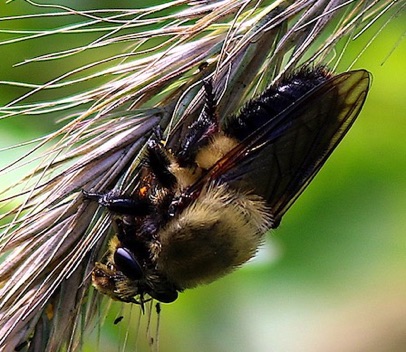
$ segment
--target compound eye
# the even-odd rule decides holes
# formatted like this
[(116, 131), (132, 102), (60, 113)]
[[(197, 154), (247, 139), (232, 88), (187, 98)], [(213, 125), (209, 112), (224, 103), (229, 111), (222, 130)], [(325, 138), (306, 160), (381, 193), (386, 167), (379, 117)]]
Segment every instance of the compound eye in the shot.
[(122, 247), (117, 248), (114, 254), (114, 261), (116, 266), (123, 274), (129, 278), (134, 280), (138, 280), (143, 277), (143, 273), (142, 269), (140, 265), (132, 253), (126, 248)]

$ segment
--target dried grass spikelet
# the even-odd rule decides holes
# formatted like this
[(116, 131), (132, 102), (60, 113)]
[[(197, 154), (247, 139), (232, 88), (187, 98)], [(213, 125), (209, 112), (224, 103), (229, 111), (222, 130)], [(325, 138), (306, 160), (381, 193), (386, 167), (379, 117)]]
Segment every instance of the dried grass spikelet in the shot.
[[(391, 10), (394, 15), (405, 6), (393, 1), (272, 1), (224, 0), (220, 1), (175, 1), (145, 9), (123, 10), (77, 11), (54, 5), (52, 16), (79, 16), (87, 21), (60, 29), (27, 35), (24, 39), (67, 32), (94, 30), (100, 32), (99, 38), (84, 46), (29, 59), (23, 63), (53, 60), (113, 44), (126, 49), (121, 53), (79, 68), (42, 85), (30, 87), (30, 92), (0, 109), (2, 116), (43, 114), (60, 111), (64, 125), (57, 131), (36, 141), (32, 150), (0, 172), (7, 173), (29, 162), (36, 164), (31, 173), (2, 191), (3, 203), (17, 199), (19, 204), (2, 216), (7, 223), (1, 236), (0, 250), (7, 255), (0, 268), (0, 350), (10, 351), (29, 340), (31, 350), (40, 351), (79, 350), (84, 329), (91, 321), (99, 305), (100, 295), (91, 290), (89, 276), (95, 261), (103, 255), (110, 230), (110, 217), (95, 204), (84, 201), (81, 190), (105, 191), (112, 189), (130, 193), (144, 144), (157, 125), (181, 139), (190, 121), (194, 120), (202, 107), (201, 79), (212, 76), (219, 102), (219, 116), (225, 116), (238, 110), (242, 102), (303, 62), (338, 64), (340, 56), (333, 53), (338, 43), (344, 47), (379, 17)], [(32, 104), (24, 102), (38, 92), (68, 86), (99, 77), (108, 77), (109, 81), (88, 91), (54, 101)], [(115, 64), (91, 74), (90, 69), (111, 62)], [(208, 63), (203, 70), (197, 69), (201, 63)]]

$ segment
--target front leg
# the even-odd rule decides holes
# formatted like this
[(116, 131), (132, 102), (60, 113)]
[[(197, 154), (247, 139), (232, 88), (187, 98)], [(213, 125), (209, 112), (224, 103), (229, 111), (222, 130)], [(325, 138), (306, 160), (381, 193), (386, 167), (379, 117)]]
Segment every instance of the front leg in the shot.
[(105, 207), (110, 211), (117, 214), (122, 215), (145, 216), (151, 213), (151, 205), (149, 200), (145, 198), (132, 197), (126, 196), (118, 195), (116, 191), (111, 191), (107, 193), (87, 192), (89, 191), (82, 190), (83, 195), (87, 199), (97, 201), (101, 206)]

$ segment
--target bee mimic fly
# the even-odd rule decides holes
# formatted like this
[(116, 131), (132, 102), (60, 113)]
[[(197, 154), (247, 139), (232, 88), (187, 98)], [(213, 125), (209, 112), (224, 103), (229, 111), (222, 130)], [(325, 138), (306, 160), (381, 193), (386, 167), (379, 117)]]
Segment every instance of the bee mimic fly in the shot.
[(105, 194), (84, 192), (85, 197), (96, 200), (115, 215), (116, 234), (110, 242), (109, 252), (102, 263), (96, 263), (92, 275), (93, 285), (101, 292), (116, 300), (141, 304), (149, 297), (165, 303), (174, 301), (183, 290), (211, 282), (229, 273), (254, 256), (267, 231), (277, 227), (285, 213), (311, 181), (352, 125), (361, 110), (369, 88), (370, 74), (364, 70), (352, 71), (334, 75), (322, 67), (300, 69), (271, 86), (258, 97), (248, 102), (239, 113), (222, 120), (217, 116), (215, 97), (211, 82), (205, 81), (205, 106), (199, 118), (190, 125), (187, 133), (180, 142), (169, 136), (167, 145), (172, 148), (165, 147), (156, 136), (149, 140), (145, 159), (140, 168), (135, 191), (129, 196), (110, 192)]

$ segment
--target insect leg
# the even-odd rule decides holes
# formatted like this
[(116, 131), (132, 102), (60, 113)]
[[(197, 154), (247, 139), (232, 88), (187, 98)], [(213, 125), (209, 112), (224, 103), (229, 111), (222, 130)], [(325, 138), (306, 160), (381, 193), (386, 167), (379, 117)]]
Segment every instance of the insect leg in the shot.
[(153, 138), (148, 142), (147, 149), (147, 157), (146, 162), (148, 166), (156, 177), (159, 183), (165, 188), (172, 189), (177, 183), (176, 177), (170, 172), (169, 167), (171, 162), (168, 156), (168, 153), (164, 146)]
[(114, 191), (109, 192), (104, 194), (102, 193), (95, 193), (82, 190), (84, 197), (88, 199), (97, 201), (100, 205), (107, 208), (112, 212), (123, 215), (127, 215), (142, 216), (148, 215), (151, 211), (150, 202), (146, 199), (142, 199), (140, 198), (123, 196), (119, 195)]
[(206, 80), (203, 80), (203, 86), (205, 90), (205, 105), (202, 112), (197, 120), (190, 126), (189, 131), (181, 145), (180, 151), (178, 155), (178, 162), (183, 166), (193, 164), (195, 156), (202, 147), (208, 144), (212, 136), (219, 131), (219, 124), (216, 112), (216, 103), (215, 96), (213, 89), (212, 81), (210, 79)]

